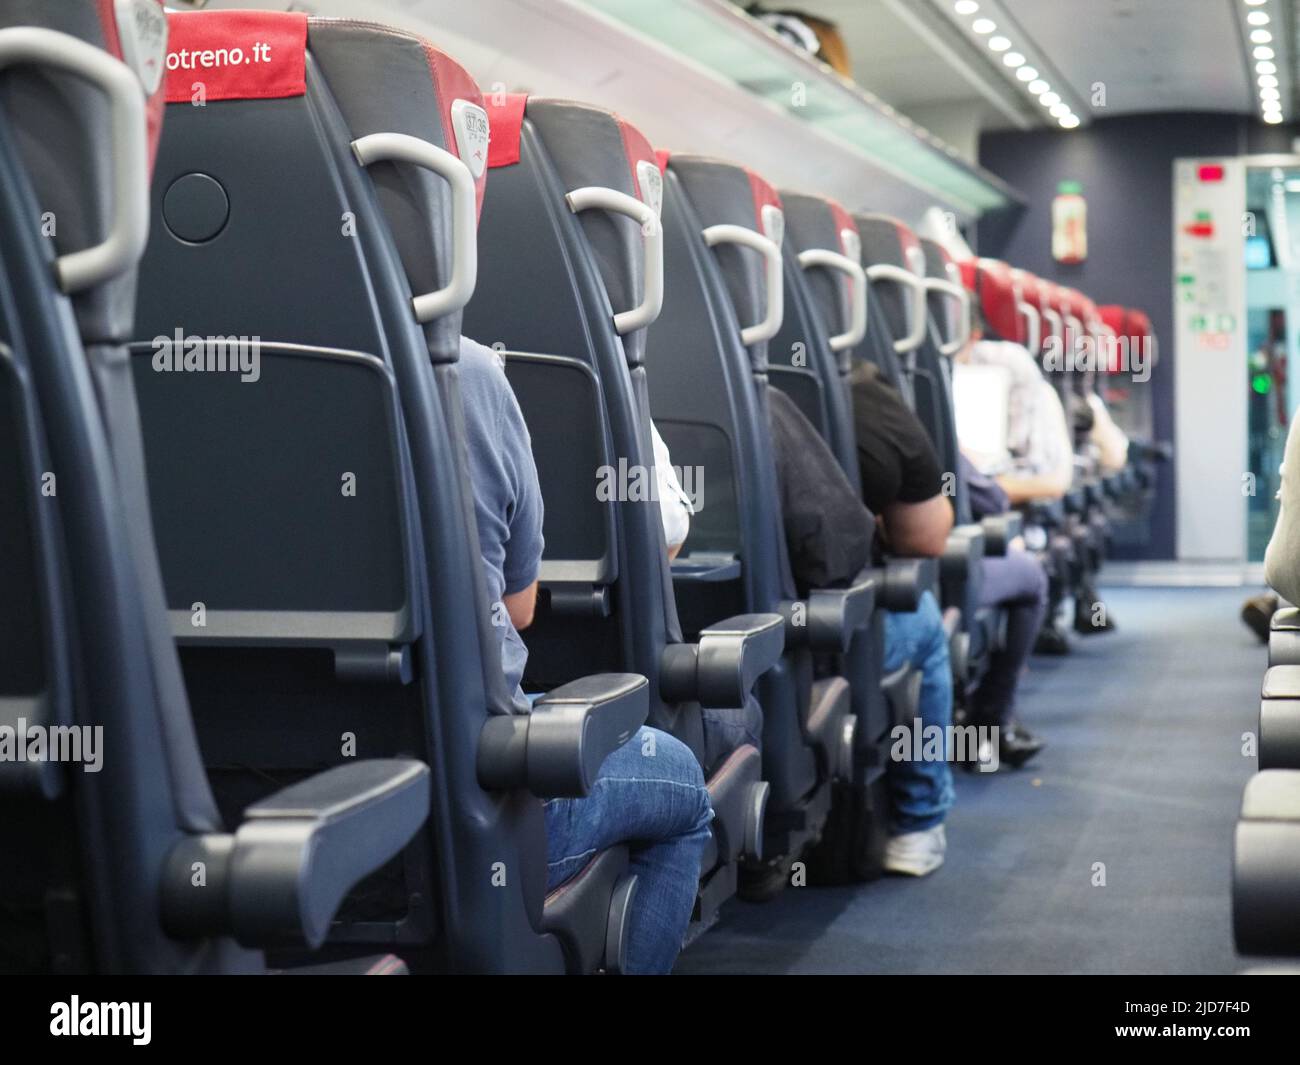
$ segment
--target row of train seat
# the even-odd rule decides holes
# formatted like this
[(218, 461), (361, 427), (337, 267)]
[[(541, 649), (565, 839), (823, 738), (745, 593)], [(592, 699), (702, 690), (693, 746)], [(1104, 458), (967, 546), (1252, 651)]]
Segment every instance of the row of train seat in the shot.
[(1271, 619), (1268, 646), (1268, 665), (1261, 688), (1255, 751), (1258, 769), (1244, 789), (1234, 843), (1233, 868), (1233, 925), (1238, 952), (1248, 955), (1276, 958), (1300, 958), (1300, 807), (1300, 609), (1283, 601)]
[[(883, 670), (883, 620), (932, 588), (945, 608), (958, 687), (970, 689), (1000, 636), (997, 612), (979, 607), (979, 558), (1005, 551), (1027, 520), (1049, 525), (1062, 556), (1061, 589), (1080, 593), (1103, 558), (1106, 496), (1131, 489), (1081, 474), (1068, 506), (971, 521), (960, 476), (953, 491), (959, 521), (942, 560), (887, 558), (842, 588), (795, 588), (782, 529), (768, 420), (769, 389), (782, 389), (812, 421), (854, 484), (858, 482), (848, 379), (856, 360), (873, 361), (914, 406), (949, 470), (958, 470), (949, 360), (968, 337), (970, 298), (1000, 335), (1039, 347), (1015, 274), (986, 260), (963, 266), (895, 220), (784, 189), (725, 159), (657, 152), (634, 127), (600, 106), (504, 93), (486, 101), (467, 72), (427, 40), (377, 23), (264, 12), (164, 13), (154, 0), (134, 3), (129, 28), (97, 0), (0, 0), (0, 361), (5, 436), (0, 564), (17, 594), (0, 605), (0, 721), (104, 729), (104, 772), (0, 762), (3, 849), (24, 858), (0, 867), (0, 967), (21, 971), (275, 972), (620, 972), (637, 885), (624, 846), (597, 853), (579, 875), (548, 894), (542, 800), (586, 794), (603, 759), (647, 722), (683, 740), (702, 764), (715, 812), (690, 935), (704, 933), (730, 896), (769, 897), (804, 857), (818, 883), (866, 880), (880, 873), (888, 732), (916, 716), (919, 675)], [(528, 424), (544, 497), (546, 547), (524, 689), (541, 693), (530, 715), (513, 711), (483, 575), (468, 474), (457, 362), (461, 334), (497, 348)], [(669, 561), (657, 504), (632, 492), (604, 499), (592, 487), (599, 469), (653, 469), (652, 418), (681, 467), (708, 470), (708, 496), (680, 557)], [(166, 39), (172, 49), (272, 48), (277, 62), (163, 77)], [(707, 750), (705, 713), (760, 710), (763, 743)], [(1079, 335), (1103, 319), (1063, 297), (1058, 317)], [(200, 337), (225, 339), (232, 363), (214, 371)], [(257, 344), (257, 369), (234, 364), (246, 341)], [(52, 242), (32, 225), (57, 218)]]

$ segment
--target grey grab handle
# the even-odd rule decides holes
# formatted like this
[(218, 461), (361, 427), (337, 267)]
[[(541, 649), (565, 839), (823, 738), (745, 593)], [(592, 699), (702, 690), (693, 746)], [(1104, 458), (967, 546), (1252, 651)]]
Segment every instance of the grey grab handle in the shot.
[(149, 233), (149, 171), (144, 89), (138, 77), (126, 64), (95, 46), (64, 33), (38, 27), (15, 27), (0, 30), (0, 69), (16, 65), (35, 65), (55, 68), (77, 76), (102, 91), (110, 104), (113, 212), (107, 237), (99, 244), (59, 256), (54, 266), (60, 290), (69, 295), (94, 287), (135, 267), (143, 253)]

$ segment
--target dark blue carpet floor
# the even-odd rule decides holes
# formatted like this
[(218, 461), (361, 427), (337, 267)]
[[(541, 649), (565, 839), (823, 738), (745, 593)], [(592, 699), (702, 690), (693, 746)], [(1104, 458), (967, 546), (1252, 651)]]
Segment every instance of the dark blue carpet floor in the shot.
[[(949, 851), (945, 866), (924, 881), (891, 878), (852, 888), (793, 888), (763, 907), (732, 901), (719, 924), (681, 956), (678, 973), (1229, 973), (1240, 966), (1231, 938), (1230, 877), (1232, 834), (1243, 786), (1256, 764), (1242, 753), (1242, 734), (1257, 727), (1257, 698), (1267, 655), (1237, 618), (1243, 589), (1107, 589), (1118, 632), (1075, 640), (1075, 654), (1061, 659), (1035, 658), (1022, 688), (1021, 717), (1050, 744), (1028, 768), (991, 775), (956, 773), (957, 803), (948, 820)], [(1093, 886), (1095, 863), (1104, 863), (1105, 886)]]

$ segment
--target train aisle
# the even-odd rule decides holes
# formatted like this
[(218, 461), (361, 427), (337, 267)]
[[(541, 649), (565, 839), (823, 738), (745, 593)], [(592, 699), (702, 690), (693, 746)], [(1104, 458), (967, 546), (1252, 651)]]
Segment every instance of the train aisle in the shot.
[(1115, 634), (1075, 640), (1075, 653), (1063, 659), (1035, 658), (1021, 701), (1026, 723), (1047, 738), (1050, 746), (1028, 768), (987, 776), (957, 772), (958, 801), (949, 821), (946, 866), (925, 881), (890, 878), (857, 888), (792, 889), (766, 907), (734, 902), (718, 927), (683, 953), (677, 973), (1227, 973), (1244, 967), (1233, 951), (1230, 908), (1232, 839), (1243, 786), (1255, 769), (1255, 759), (1242, 756), (1242, 734), (1257, 729), (1259, 683), (1267, 656), (1237, 618), (1244, 589), (1131, 588), (1106, 592), (1119, 627)]

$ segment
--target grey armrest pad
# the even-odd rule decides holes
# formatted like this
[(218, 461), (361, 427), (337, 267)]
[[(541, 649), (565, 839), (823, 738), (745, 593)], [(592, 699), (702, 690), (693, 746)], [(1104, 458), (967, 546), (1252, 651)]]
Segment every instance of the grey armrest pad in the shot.
[(1281, 607), (1272, 614), (1270, 625), (1271, 631), (1300, 631), (1300, 609), (1293, 607)]
[(551, 691), (536, 702), (528, 715), (500, 715), (489, 718), (480, 736), (477, 761), (478, 780), (484, 788), (494, 790), (525, 789), (542, 798), (585, 796), (606, 757), (625, 743), (647, 719), (649, 704), (649, 682), (640, 674), (609, 673), (586, 676)]
[(861, 572), (847, 588), (813, 589), (805, 600), (782, 603), (787, 645), (803, 643), (817, 650), (846, 652), (856, 633), (868, 625), (874, 612), (877, 592), (881, 579), (876, 572), (869, 569)]
[(1003, 513), (984, 517), (980, 523), (985, 533), (986, 547), (985, 553), (987, 557), (1004, 557), (1011, 542), (1023, 533), (1024, 522), (1023, 515), (1015, 511), (1008, 511)]
[(1265, 670), (1261, 693), (1263, 699), (1300, 699), (1300, 665), (1278, 665)]
[(244, 821), (233, 835), (190, 836), (176, 845), (168, 856), (161, 901), (165, 927), (178, 938), (231, 934), (244, 946), (263, 947), (284, 942), (304, 942), (314, 948), (323, 942), (335, 912), (350, 889), (397, 854), (427, 819), (430, 797), (430, 771), (423, 763), (409, 759), (365, 760), (338, 766), (287, 788), (248, 807)]
[(1283, 820), (1300, 822), (1300, 770), (1276, 769), (1266, 769), (1257, 773), (1248, 781), (1243, 794), (1240, 817), (1244, 820)]
[(668, 702), (697, 701), (704, 707), (725, 709), (743, 706), (756, 680), (780, 660), (785, 644), (785, 619), (779, 614), (764, 613), (734, 616), (701, 630), (697, 644), (671, 644), (665, 649), (660, 672), (660, 692)]

